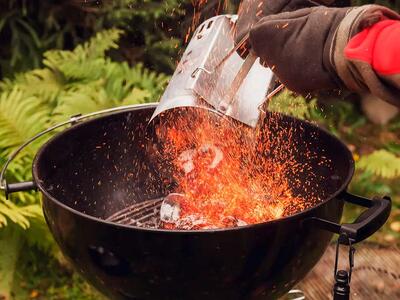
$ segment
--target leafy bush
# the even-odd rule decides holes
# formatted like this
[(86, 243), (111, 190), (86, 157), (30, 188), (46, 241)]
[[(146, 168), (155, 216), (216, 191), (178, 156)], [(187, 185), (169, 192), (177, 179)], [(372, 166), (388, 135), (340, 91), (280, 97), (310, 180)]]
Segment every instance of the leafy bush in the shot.
[(180, 48), (180, 37), (184, 34), (187, 26), (175, 26), (185, 21), (185, 14), (184, 5), (189, 6), (191, 1), (170, 0), (162, 1), (136, 0), (94, 1), (72, 0), (50, 1), (5, 0), (0, 2), (0, 41), (2, 46), (0, 50), (0, 77), (10, 76), (14, 73), (41, 67), (42, 54), (49, 49), (71, 49), (97, 32), (101, 30), (117, 27), (125, 30), (127, 34), (121, 42), (123, 46), (117, 55), (132, 63), (141, 61), (158, 70), (169, 70), (173, 68), (176, 56)]
[(288, 90), (286, 89), (271, 99), (268, 106), (268, 110), (275, 112), (279, 112), (285, 114), (301, 119), (306, 119), (310, 120), (318, 117), (319, 115), (317, 104), (317, 99), (306, 100), (306, 99), (300, 96), (297, 96)]
[(357, 163), (357, 167), (360, 169), (385, 179), (392, 179), (400, 177), (400, 158), (394, 154), (386, 150), (382, 149), (381, 150), (377, 150), (370, 154), (362, 157), (360, 159)]
[[(159, 71), (169, 72), (173, 70), (181, 48), (182, 42), (189, 28), (194, 26), (201, 21), (201, 17), (197, 14), (193, 20), (192, 11), (202, 11), (202, 18), (224, 12), (233, 13), (237, 11), (239, 0), (211, 0), (205, 1), (173, 0), (161, 1), (139, 0), (101, 0), (97, 1), (69, 0), (52, 1), (2, 0), (0, 4), (0, 41), (2, 46), (0, 50), (0, 78), (9, 76), (15, 73), (40, 67), (42, 60), (42, 54), (48, 49), (71, 49), (98, 31), (112, 27), (122, 28), (127, 34), (121, 42), (121, 47), (116, 56), (122, 58), (130, 63), (143, 62), (146, 66)], [(400, 0), (353, 0), (352, 5), (360, 5), (370, 3), (379, 3), (400, 10)], [(339, 0), (339, 2), (351, 2), (346, 0)]]
[[(117, 43), (124, 32), (117, 29), (111, 29), (97, 33), (90, 41), (76, 47), (73, 51), (53, 50), (44, 53), (43, 68), (19, 74), (13, 80), (7, 79), (0, 83), (0, 157), (2, 162), (21, 144), (35, 134), (58, 122), (78, 113), (85, 113), (117, 106), (141, 103), (157, 100), (168, 79), (166, 75), (153, 73), (145, 68), (140, 64), (131, 67), (125, 62), (115, 62), (106, 56), (106, 52), (117, 47)], [(11, 202), (0, 193), (0, 228), (14, 223), (27, 231), (19, 230), (18, 234), (6, 235), (5, 240), (18, 238), (18, 242), (5, 253), (5, 248), (0, 249), (0, 271), (3, 263), (10, 263), (7, 253), (13, 253), (20, 244), (26, 241), (48, 251), (53, 249), (54, 245), (49, 235), (42, 214), (39, 199), (37, 193), (18, 193), (11, 196)], [(30, 168), (33, 157), (41, 143), (35, 143), (12, 162), (6, 175), (10, 182), (15, 181), (29, 180), (31, 176)], [(0, 284), (0, 296), (3, 289)], [(12, 268), (6, 267), (11, 272)], [(9, 240), (7, 244), (12, 245)], [(0, 229), (0, 233), (5, 231)]]

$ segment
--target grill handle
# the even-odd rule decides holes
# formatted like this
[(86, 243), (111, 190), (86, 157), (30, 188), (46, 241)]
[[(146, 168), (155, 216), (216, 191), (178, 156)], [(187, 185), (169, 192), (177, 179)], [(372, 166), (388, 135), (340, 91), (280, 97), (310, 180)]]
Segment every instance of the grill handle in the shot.
[(7, 182), (4, 183), (4, 187), (2, 188), (4, 191), (6, 199), (8, 199), (9, 194), (15, 193), (18, 192), (36, 190), (37, 188), (37, 186), (35, 182), (33, 181), (28, 181), (24, 182), (21, 182), (8, 184)]
[(312, 218), (308, 220), (321, 229), (329, 231), (340, 235), (340, 243), (348, 245), (350, 240), (352, 244), (360, 242), (371, 236), (383, 226), (389, 217), (391, 210), (391, 198), (386, 196), (382, 198), (376, 197), (370, 199), (362, 197), (345, 192), (340, 196), (338, 198), (346, 202), (367, 208), (353, 223), (338, 224), (330, 221), (318, 218)]
[(31, 181), (16, 183), (8, 184), (5, 178), (5, 174), (9, 165), (18, 155), (23, 149), (36, 140), (41, 137), (57, 129), (65, 126), (70, 124), (74, 125), (86, 119), (93, 117), (101, 116), (119, 112), (126, 111), (138, 108), (149, 107), (154, 106), (158, 103), (145, 103), (147, 104), (142, 104), (122, 106), (107, 109), (90, 113), (83, 115), (80, 114), (73, 116), (68, 120), (55, 125), (35, 135), (20, 146), (11, 154), (3, 166), (0, 173), (0, 188), (4, 193), (7, 200), (9, 195), (9, 194), (22, 191), (35, 190), (37, 187), (35, 182)]

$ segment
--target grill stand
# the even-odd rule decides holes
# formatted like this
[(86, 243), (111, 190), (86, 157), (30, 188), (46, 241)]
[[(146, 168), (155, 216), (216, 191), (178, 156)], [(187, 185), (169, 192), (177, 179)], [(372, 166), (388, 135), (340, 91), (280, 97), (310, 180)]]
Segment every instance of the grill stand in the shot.
[[(333, 289), (333, 300), (350, 300), (350, 285), (352, 272), (354, 265), (354, 260), (355, 248), (353, 247), (351, 239), (345, 234), (341, 234), (338, 239), (336, 247), (336, 251), (334, 273), (335, 283)], [(340, 244), (348, 245), (349, 249), (349, 267), (348, 271), (346, 270), (338, 270), (337, 271), (338, 267)]]

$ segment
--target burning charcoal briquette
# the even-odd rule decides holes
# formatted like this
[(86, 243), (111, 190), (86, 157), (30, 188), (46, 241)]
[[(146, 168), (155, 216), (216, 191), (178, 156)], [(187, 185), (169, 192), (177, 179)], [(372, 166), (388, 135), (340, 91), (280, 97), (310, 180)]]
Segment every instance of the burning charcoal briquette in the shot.
[(180, 216), (180, 210), (181, 210), (179, 202), (180, 197), (181, 198), (185, 196), (176, 193), (172, 193), (167, 196), (164, 199), (161, 205), (160, 212), (160, 218), (162, 222), (171, 223), (175, 223), (179, 220)]

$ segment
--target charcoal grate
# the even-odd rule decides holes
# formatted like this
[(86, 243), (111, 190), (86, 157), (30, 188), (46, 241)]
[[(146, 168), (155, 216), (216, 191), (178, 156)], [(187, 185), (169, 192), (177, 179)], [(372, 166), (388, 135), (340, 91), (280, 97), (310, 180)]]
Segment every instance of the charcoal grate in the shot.
[(160, 224), (160, 210), (164, 199), (163, 197), (155, 199), (148, 200), (138, 203), (136, 203), (117, 212), (106, 218), (106, 221), (124, 225), (137, 226), (149, 228), (158, 228)]

